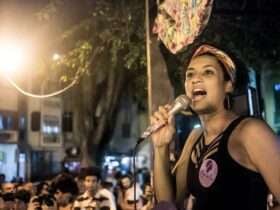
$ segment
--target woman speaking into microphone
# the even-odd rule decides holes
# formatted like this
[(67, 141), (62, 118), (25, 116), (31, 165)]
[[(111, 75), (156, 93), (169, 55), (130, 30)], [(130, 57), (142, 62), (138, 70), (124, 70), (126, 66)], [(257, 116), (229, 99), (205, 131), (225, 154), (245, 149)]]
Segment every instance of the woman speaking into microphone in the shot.
[(241, 91), (247, 88), (248, 75), (241, 63), (228, 53), (208, 44), (203, 44), (196, 49), (189, 63), (185, 65), (185, 94), (190, 100), (189, 106), (200, 119), (201, 127), (193, 130), (188, 137), (181, 154), (173, 170), (170, 170), (169, 151), (169, 145), (175, 134), (174, 116), (168, 114), (170, 105), (160, 107), (151, 117), (151, 124), (165, 124), (151, 135), (154, 146), (154, 184), (157, 202), (167, 201), (176, 203), (178, 208), (191, 210), (267, 210), (267, 196), (270, 191), (280, 202), (280, 147), (275, 134), (263, 120), (248, 116), (240, 116), (232, 111), (227, 105), (228, 97), (237, 91)]

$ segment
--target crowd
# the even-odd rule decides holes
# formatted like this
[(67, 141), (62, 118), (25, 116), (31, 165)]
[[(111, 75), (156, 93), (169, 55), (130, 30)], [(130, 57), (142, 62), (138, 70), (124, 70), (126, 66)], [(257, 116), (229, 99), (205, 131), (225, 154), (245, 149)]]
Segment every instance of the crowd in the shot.
[[(141, 182), (142, 186), (138, 181), (135, 185), (136, 190), (134, 188), (134, 181), (132, 176), (128, 173), (123, 174), (117, 173), (114, 177), (110, 176), (102, 177), (99, 168), (93, 167), (88, 167), (81, 170), (79, 175), (74, 176), (73, 174), (64, 172), (59, 174), (52, 179), (39, 182), (14, 182), (5, 182), (1, 175), (0, 202), (0, 210), (134, 210), (136, 206), (136, 210), (150, 210), (157, 206), (155, 204), (154, 194), (151, 186), (147, 179)], [(276, 201), (272, 194), (269, 194), (268, 199), (268, 209), (273, 206)], [(165, 208), (167, 207), (172, 208), (172, 206), (159, 203), (159, 207)], [(134, 199), (134, 190), (137, 192)]]
[(6, 182), (2, 179), (1, 187), (0, 206), (0, 210), (132, 210), (136, 208), (139, 210), (146, 210), (151, 209), (153, 195), (149, 182), (136, 183), (134, 184), (134, 180), (130, 173), (117, 173), (110, 177), (102, 175), (101, 170), (96, 167), (89, 167), (81, 169), (79, 174), (75, 176), (67, 172), (61, 173), (51, 179), (38, 182)]

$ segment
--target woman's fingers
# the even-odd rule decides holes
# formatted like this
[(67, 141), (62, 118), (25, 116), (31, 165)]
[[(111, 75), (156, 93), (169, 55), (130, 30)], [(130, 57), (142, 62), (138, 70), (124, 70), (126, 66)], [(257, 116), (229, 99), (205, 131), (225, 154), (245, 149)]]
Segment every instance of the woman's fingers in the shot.
[(160, 106), (157, 111), (155, 111), (151, 117), (151, 122), (152, 124), (157, 123), (164, 123), (168, 121), (168, 117), (169, 117), (168, 113), (168, 109), (166, 107), (162, 106)]

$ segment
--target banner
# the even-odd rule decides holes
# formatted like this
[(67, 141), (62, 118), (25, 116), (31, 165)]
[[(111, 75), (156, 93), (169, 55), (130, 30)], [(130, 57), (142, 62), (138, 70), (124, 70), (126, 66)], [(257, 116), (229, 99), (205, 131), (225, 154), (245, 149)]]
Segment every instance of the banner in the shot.
[(162, 40), (166, 47), (174, 54), (183, 50), (196, 39), (203, 30), (207, 24), (212, 10), (213, 0), (165, 0), (159, 7), (159, 11), (154, 23), (153, 32), (158, 34), (158, 38)]

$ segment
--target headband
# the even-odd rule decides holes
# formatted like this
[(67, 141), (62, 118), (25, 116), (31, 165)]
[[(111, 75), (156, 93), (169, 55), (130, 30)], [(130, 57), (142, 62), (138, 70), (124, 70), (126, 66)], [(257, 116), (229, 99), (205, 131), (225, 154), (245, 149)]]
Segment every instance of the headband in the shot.
[(230, 79), (233, 83), (235, 82), (236, 74), (236, 67), (234, 63), (230, 57), (224, 52), (212, 46), (205, 44), (203, 45), (201, 45), (194, 53), (192, 57), (192, 59), (199, 56), (204, 54), (209, 53), (215, 56), (224, 66), (227, 72), (230, 77)]

